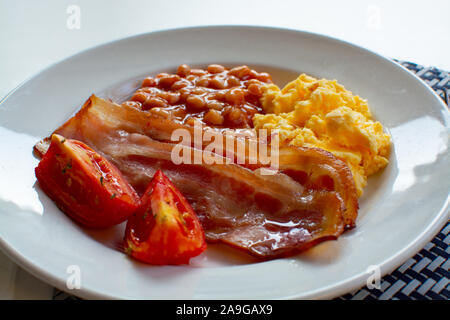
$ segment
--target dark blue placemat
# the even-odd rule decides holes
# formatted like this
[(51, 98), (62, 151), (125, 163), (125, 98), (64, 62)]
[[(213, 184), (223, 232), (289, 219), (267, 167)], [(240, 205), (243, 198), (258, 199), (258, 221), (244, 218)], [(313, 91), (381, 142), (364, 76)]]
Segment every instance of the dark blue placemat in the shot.
[(450, 91), (450, 75), (449, 71), (445, 71), (434, 67), (425, 67), (414, 63), (396, 60), (393, 60), (405, 67), (409, 70), (414, 73), (426, 82), (433, 90), (437, 92), (446, 103), (448, 106), (450, 101), (448, 99)]
[(380, 289), (369, 289), (365, 287), (361, 289), (342, 296), (338, 299), (348, 300), (383, 299), (407, 300), (412, 299), (431, 299), (446, 300), (450, 299), (449, 282), (450, 275), (449, 271), (450, 263), (449, 259), (450, 251), (449, 247), (450, 237), (450, 223), (448, 222), (438, 235), (419, 252), (413, 257), (407, 260), (403, 265), (393, 272), (383, 278), (380, 283)]
[[(413, 257), (408, 260), (400, 267), (390, 274), (382, 278), (379, 284), (381, 289), (370, 289), (365, 287), (337, 298), (338, 299), (347, 300), (354, 299), (358, 300), (371, 299), (435, 299), (446, 300), (450, 299), (450, 275), (449, 271), (450, 263), (449, 257), (450, 253), (450, 249), (449, 245), (450, 239), (450, 222), (448, 222), (438, 235)], [(449, 106), (450, 80), (450, 74), (446, 71), (431, 67), (425, 67), (414, 63), (395, 60), (421, 78), (440, 95)], [(53, 296), (53, 300), (78, 299), (55, 288)]]

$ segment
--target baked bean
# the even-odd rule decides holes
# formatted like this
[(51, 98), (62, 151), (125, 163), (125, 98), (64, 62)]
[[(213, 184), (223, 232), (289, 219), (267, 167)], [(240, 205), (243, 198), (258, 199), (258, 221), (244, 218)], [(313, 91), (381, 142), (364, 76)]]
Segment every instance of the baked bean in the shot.
[(186, 80), (190, 81), (190, 82), (194, 83), (198, 77), (194, 75), (188, 75), (187, 77), (186, 75)]
[(218, 77), (215, 77), (210, 80), (209, 85), (210, 88), (218, 89), (222, 89), (226, 87), (225, 82), (224, 80)]
[(228, 114), (229, 119), (232, 121), (234, 121), (238, 119), (242, 116), (242, 111), (239, 109), (235, 107), (233, 107)]
[(198, 88), (194, 88), (191, 92), (192, 94), (199, 95), (203, 95), (207, 93), (207, 90), (205, 88), (201, 87), (196, 87)]
[(257, 96), (261, 96), (262, 94), (262, 88), (260, 84), (255, 83), (251, 83), (247, 88), (250, 93)]
[(210, 83), (210, 80), (206, 77), (200, 77), (195, 81), (195, 85), (202, 87), (208, 87)]
[(168, 105), (167, 101), (159, 97), (149, 97), (143, 105), (146, 109), (149, 109), (157, 107), (158, 108), (163, 108), (168, 106)]
[(161, 77), (158, 82), (158, 86), (164, 88), (169, 88), (175, 83), (180, 80), (180, 77), (177, 75), (166, 75), (168, 76)]
[(247, 86), (247, 87), (251, 84), (260, 84), (261, 82), (259, 80), (255, 79), (250, 79), (246, 81), (245, 82), (245, 86)]
[(209, 109), (204, 116), (204, 118), (205, 122), (210, 124), (213, 125), (221, 125), (224, 123), (224, 119), (222, 115), (219, 111), (213, 109)]
[(181, 94), (179, 92), (175, 92), (173, 93), (169, 93), (165, 98), (170, 105), (175, 105), (180, 99)]
[(202, 76), (207, 74), (207, 72), (203, 70), (199, 69), (191, 69), (191, 70), (190, 74), (193, 75), (198, 76)]
[(217, 101), (208, 101), (207, 104), (207, 108), (217, 110), (222, 110), (224, 106), (225, 105), (221, 102)]
[(242, 105), (242, 110), (245, 111), (246, 114), (252, 117), (253, 117), (254, 114), (258, 113), (258, 110), (254, 107), (246, 103), (247, 104)]
[(206, 104), (205, 100), (200, 96), (196, 95), (190, 95), (186, 100), (188, 107), (198, 110), (205, 108)]
[(185, 87), (180, 89), (177, 91), (181, 94), (190, 94), (192, 89), (191, 87)]
[(223, 66), (216, 64), (212, 64), (208, 66), (207, 71), (212, 74), (214, 74), (221, 73), (225, 71), (225, 68)]
[(251, 72), (251, 70), (249, 67), (245, 66), (241, 66), (239, 67), (238, 67), (231, 69), (229, 73), (237, 77), (242, 80), (243, 79), (247, 76), (249, 76)]
[(233, 76), (229, 76), (227, 80), (227, 84), (229, 88), (231, 87), (235, 87), (240, 85), (241, 83), (239, 79), (237, 77)]
[(185, 77), (190, 74), (191, 69), (188, 65), (184, 64), (183, 64), (179, 66), (177, 70), (177, 75), (182, 76), (180, 77)]
[(185, 123), (188, 125), (193, 126), (197, 123), (201, 123), (201, 121), (200, 121), (194, 117), (188, 117), (185, 119)]
[(181, 88), (183, 89), (179, 90), (180, 96), (180, 101), (185, 102), (187, 98), (191, 95), (191, 90), (188, 88)]
[(250, 71), (247, 75), (249, 79), (255, 79), (258, 75), (258, 73), (256, 71), (252, 70), (250, 70)]
[(148, 99), (149, 95), (146, 93), (141, 91), (137, 91), (132, 97), (131, 99), (138, 102), (143, 103)]
[(271, 82), (271, 77), (268, 73), (264, 72), (261, 72), (257, 78), (259, 80), (263, 82)]
[(240, 66), (232, 68), (229, 72), (230, 75), (237, 76), (237, 78), (239, 74), (242, 69), (246, 67), (244, 66)]
[(183, 118), (185, 117), (187, 113), (185, 108), (180, 106), (181, 107), (176, 107), (171, 109), (170, 111), (172, 115), (173, 116), (177, 118)]
[(225, 97), (227, 102), (233, 105), (236, 105), (242, 103), (244, 99), (244, 93), (242, 89), (238, 88), (233, 88), (226, 93)]
[(142, 85), (142, 87), (153, 87), (157, 85), (155, 84), (157, 84), (155, 79), (151, 77), (147, 77), (147, 78), (143, 80)]
[(155, 96), (163, 99), (167, 101), (168, 99), (168, 97), (170, 93), (166, 91), (160, 91), (156, 93), (152, 96)]
[(219, 91), (215, 92), (213, 96), (214, 96), (215, 99), (221, 101), (225, 100), (225, 94), (227, 94), (223, 91)]
[(176, 91), (188, 86), (189, 84), (189, 82), (183, 79), (180, 80), (176, 82), (172, 85), (171, 90), (175, 90)]
[(139, 92), (143, 93), (154, 94), (159, 92), (162, 91), (155, 87), (145, 87), (138, 89), (136, 92), (136, 93)]

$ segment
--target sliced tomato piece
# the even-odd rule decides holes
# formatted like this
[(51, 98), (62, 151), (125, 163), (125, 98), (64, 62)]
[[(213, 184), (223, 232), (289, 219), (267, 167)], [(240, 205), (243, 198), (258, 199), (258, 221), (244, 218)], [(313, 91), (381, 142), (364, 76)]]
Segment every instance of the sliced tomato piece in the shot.
[(157, 265), (176, 264), (187, 264), (191, 258), (200, 254), (206, 249), (206, 245), (204, 233), (198, 218), (190, 205), (180, 192), (159, 169), (155, 174), (149, 186), (141, 199), (141, 206), (128, 221), (125, 234), (124, 245), (126, 252), (134, 258), (143, 262)]
[(108, 227), (124, 221), (139, 207), (140, 201), (139, 197), (117, 168), (103, 157), (85, 144), (76, 140), (66, 139), (58, 134), (52, 134), (50, 147), (35, 170), (36, 177), (42, 189), (56, 204), (59, 208), (75, 221), (87, 227), (96, 228)]

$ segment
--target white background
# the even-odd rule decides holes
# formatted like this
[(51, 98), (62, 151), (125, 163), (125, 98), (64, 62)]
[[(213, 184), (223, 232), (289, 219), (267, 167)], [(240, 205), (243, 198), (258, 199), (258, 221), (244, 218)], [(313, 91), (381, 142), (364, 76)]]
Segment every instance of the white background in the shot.
[[(324, 34), (354, 43), (390, 57), (450, 70), (450, 0), (415, 1), (411, 0), (342, 0), (338, 1), (324, 0), (317, 1), (229, 0), (138, 0), (134, 1), (116, 0), (49, 0), (45, 1), (21, 0), (0, 0), (0, 100), (15, 87), (34, 74), (50, 65), (84, 49), (106, 42), (137, 34), (170, 28), (204, 25), (263, 25), (290, 28)], [(0, 298), (51, 298), (51, 289), (16, 266), (0, 253)], [(72, 4), (80, 8), (80, 28), (70, 29), (67, 24), (70, 15), (67, 11)]]

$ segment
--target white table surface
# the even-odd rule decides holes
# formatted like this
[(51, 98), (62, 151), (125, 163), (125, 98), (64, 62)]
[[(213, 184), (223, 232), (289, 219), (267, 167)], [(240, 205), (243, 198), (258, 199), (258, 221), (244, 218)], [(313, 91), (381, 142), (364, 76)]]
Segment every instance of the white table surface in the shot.
[[(260, 25), (290, 28), (324, 34), (354, 43), (389, 57), (415, 62), (424, 65), (450, 70), (450, 35), (450, 0), (431, 0), (425, 1), (403, 0), (390, 1), (364, 0), (319, 1), (223, 0), (138, 0), (134, 1), (116, 0), (0, 0), (0, 100), (22, 82), (44, 68), (73, 54), (96, 45), (132, 35), (170, 28), (204, 25)], [(52, 288), (33, 277), (12, 262), (0, 252), (0, 299), (50, 299), (52, 294)], [(79, 9), (79, 29), (76, 22), (73, 8)]]

